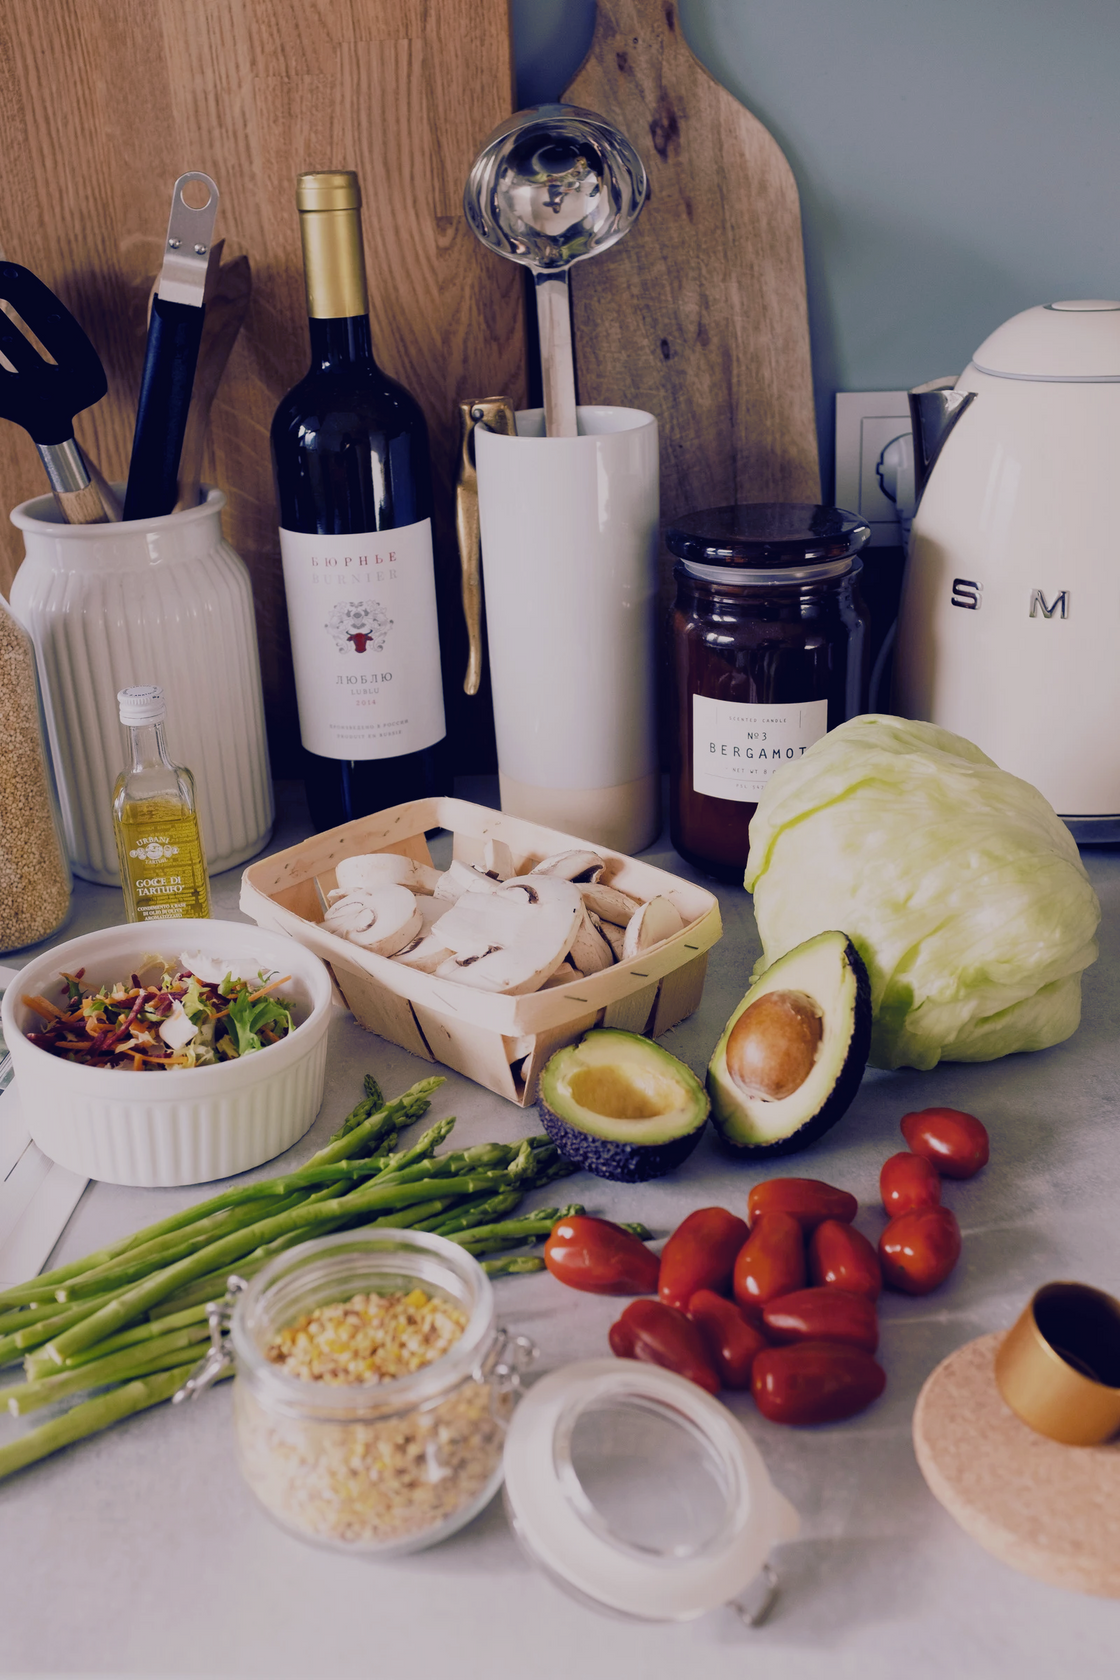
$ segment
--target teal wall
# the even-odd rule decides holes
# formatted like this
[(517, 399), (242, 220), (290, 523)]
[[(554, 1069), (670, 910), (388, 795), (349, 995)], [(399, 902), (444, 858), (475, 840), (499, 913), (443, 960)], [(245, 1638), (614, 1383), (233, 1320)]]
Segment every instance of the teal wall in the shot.
[[(1120, 0), (679, 0), (685, 37), (704, 65), (767, 125), (790, 159), (801, 195), (824, 484), (832, 483), (832, 396), (836, 390), (895, 389), (960, 369), (990, 330), (1022, 308), (1061, 297), (1120, 296)], [(511, 0), (521, 104), (554, 98), (584, 56), (592, 31), (595, 0)]]

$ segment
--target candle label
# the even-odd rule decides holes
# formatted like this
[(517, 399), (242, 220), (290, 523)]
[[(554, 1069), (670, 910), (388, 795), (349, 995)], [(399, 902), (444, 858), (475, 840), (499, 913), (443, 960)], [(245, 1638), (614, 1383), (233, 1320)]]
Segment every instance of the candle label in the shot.
[(717, 799), (756, 803), (778, 765), (798, 761), (808, 747), (827, 733), (827, 700), (771, 704), (729, 702), (694, 694), (692, 698), (693, 734), (693, 791)]
[(326, 536), (280, 530), (280, 538), (302, 741), (307, 750), (320, 756), (344, 760), (376, 759), (414, 753), (436, 744), (445, 733), (432, 542), (429, 519), (411, 525), (373, 533)]

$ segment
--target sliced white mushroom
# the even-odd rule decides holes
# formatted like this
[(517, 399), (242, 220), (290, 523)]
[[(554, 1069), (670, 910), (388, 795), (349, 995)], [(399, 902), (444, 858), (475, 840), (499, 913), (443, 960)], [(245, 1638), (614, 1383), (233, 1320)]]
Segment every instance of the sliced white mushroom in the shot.
[(531, 876), (511, 878), (492, 892), (463, 893), (453, 907), (433, 925), (433, 934), (443, 939), (457, 954), (437, 968), (437, 975), (489, 991), (520, 994), (537, 990), (567, 954), (583, 916), (582, 898), (574, 884), (557, 878)]
[(484, 842), (484, 858), (483, 869), (486, 874), (500, 881), (512, 878), (516, 873), (510, 848), (504, 841), (491, 838)]
[(596, 924), (597, 920), (588, 913), (585, 905), (582, 919), (569, 952), (572, 962), (585, 975), (596, 973), (613, 965), (615, 959), (611, 947)]
[(420, 971), (428, 973), (435, 973), (443, 963), (454, 955), (438, 936), (422, 932), (414, 941), (393, 955), (393, 960)]
[(423, 930), (423, 919), (413, 894), (403, 885), (391, 884), (372, 890), (355, 891), (335, 901), (328, 909), (323, 921), (328, 930), (376, 954), (390, 956), (411, 943)]
[(640, 907), (640, 901), (619, 889), (601, 882), (580, 883), (580, 888), (586, 907), (603, 921), (626, 928), (631, 918)]
[(531, 874), (553, 875), (567, 880), (584, 882), (597, 881), (605, 868), (604, 861), (599, 855), (588, 850), (570, 850), (547, 856), (532, 869)]
[(457, 860), (453, 860), (446, 871), (442, 872), (434, 887), (434, 897), (452, 904), (465, 892), (486, 891), (496, 891), (502, 883), (497, 881)]
[(685, 924), (676, 907), (667, 898), (656, 896), (642, 906), (633, 916), (626, 927), (622, 960), (627, 961), (653, 946), (681, 931)]
[(413, 859), (390, 853), (368, 853), (340, 859), (335, 868), (337, 887), (328, 896), (333, 900), (355, 890), (371, 890), (394, 884), (412, 887), (417, 867)]
[(601, 921), (600, 930), (611, 948), (616, 962), (622, 960), (625, 937), (625, 929), (606, 921)]

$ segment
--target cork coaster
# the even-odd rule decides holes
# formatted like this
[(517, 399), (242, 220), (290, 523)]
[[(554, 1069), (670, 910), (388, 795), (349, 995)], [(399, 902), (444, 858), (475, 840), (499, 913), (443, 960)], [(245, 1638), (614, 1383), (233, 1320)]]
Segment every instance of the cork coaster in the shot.
[(965, 1531), (996, 1557), (1016, 1569), (1056, 1585), (1098, 1595), (1120, 1597), (1120, 1439), (1096, 1447), (1073, 1447), (1053, 1442), (1022, 1423), (1001, 1398), (994, 1379), (994, 1354), (1002, 1336), (991, 1333), (960, 1348), (936, 1368), (922, 1388), (914, 1413), (913, 1438), (918, 1463), (933, 1494)]

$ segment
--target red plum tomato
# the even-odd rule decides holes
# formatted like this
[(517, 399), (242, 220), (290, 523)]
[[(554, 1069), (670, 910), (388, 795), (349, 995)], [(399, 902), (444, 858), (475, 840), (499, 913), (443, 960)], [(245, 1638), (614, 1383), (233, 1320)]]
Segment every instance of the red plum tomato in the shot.
[(750, 1234), (744, 1220), (722, 1208), (710, 1207), (696, 1210), (685, 1218), (668, 1239), (661, 1256), (658, 1291), (661, 1301), (682, 1311), (687, 1311), (690, 1299), (698, 1290), (713, 1290), (729, 1295), (735, 1258)]
[(611, 1330), (608, 1338), (613, 1353), (621, 1357), (627, 1357), (664, 1367), (686, 1378), (712, 1394), (719, 1393), (720, 1379), (701, 1331), (685, 1314), (658, 1300), (642, 1300), (632, 1301)]
[(765, 1350), (755, 1358), (752, 1375), (752, 1393), (759, 1411), (772, 1422), (794, 1425), (809, 1425), (840, 1421), (859, 1413), (879, 1397), (885, 1387), (886, 1375), (871, 1355), (857, 1348), (827, 1342), (804, 1342)]
[(890, 1218), (917, 1208), (939, 1206), (941, 1201), (941, 1178), (936, 1168), (923, 1156), (905, 1150), (892, 1156), (883, 1165), (880, 1175), (880, 1192), (883, 1207)]
[(956, 1218), (948, 1208), (938, 1207), (916, 1209), (902, 1214), (890, 1221), (880, 1237), (879, 1254), (885, 1283), (891, 1288), (913, 1295), (925, 1295), (939, 1286), (949, 1276), (961, 1252), (961, 1236)]
[(944, 1178), (966, 1179), (975, 1175), (989, 1160), (990, 1149), (988, 1133), (976, 1116), (951, 1108), (933, 1107), (905, 1114), (900, 1123), (901, 1130), (910, 1149), (930, 1162)]
[(853, 1226), (836, 1221), (824, 1221), (812, 1234), (809, 1241), (809, 1271), (813, 1285), (834, 1287), (865, 1296), (873, 1302), (878, 1298), (882, 1287), (882, 1273), (878, 1257), (871, 1242)]
[(657, 1255), (636, 1237), (612, 1222), (585, 1215), (562, 1218), (554, 1225), (545, 1245), (544, 1256), (547, 1269), (561, 1282), (580, 1291), (609, 1295), (643, 1295), (656, 1293), (660, 1261)]
[(797, 1218), (804, 1231), (809, 1232), (824, 1220), (831, 1219), (847, 1222), (854, 1220), (858, 1207), (857, 1200), (853, 1195), (816, 1179), (790, 1177), (768, 1180), (754, 1186), (748, 1194), (748, 1222), (752, 1228), (760, 1215), (781, 1212)]
[(701, 1332), (713, 1364), (724, 1388), (732, 1390), (750, 1389), (751, 1372), (755, 1356), (769, 1344), (764, 1334), (752, 1324), (738, 1306), (710, 1289), (701, 1289), (691, 1297), (688, 1307), (688, 1315)]
[(803, 1287), (806, 1282), (805, 1247), (803, 1231), (799, 1221), (789, 1213), (775, 1212), (759, 1215), (752, 1225), (749, 1237), (737, 1256), (733, 1276), (733, 1290), (736, 1301), (747, 1308), (763, 1306), (769, 1300)]
[(834, 1287), (824, 1286), (804, 1289), (768, 1302), (763, 1310), (764, 1327), (771, 1340), (780, 1344), (811, 1341), (834, 1342), (859, 1348), (871, 1355), (876, 1351), (879, 1339), (877, 1315), (874, 1303), (865, 1295), (853, 1293)]

